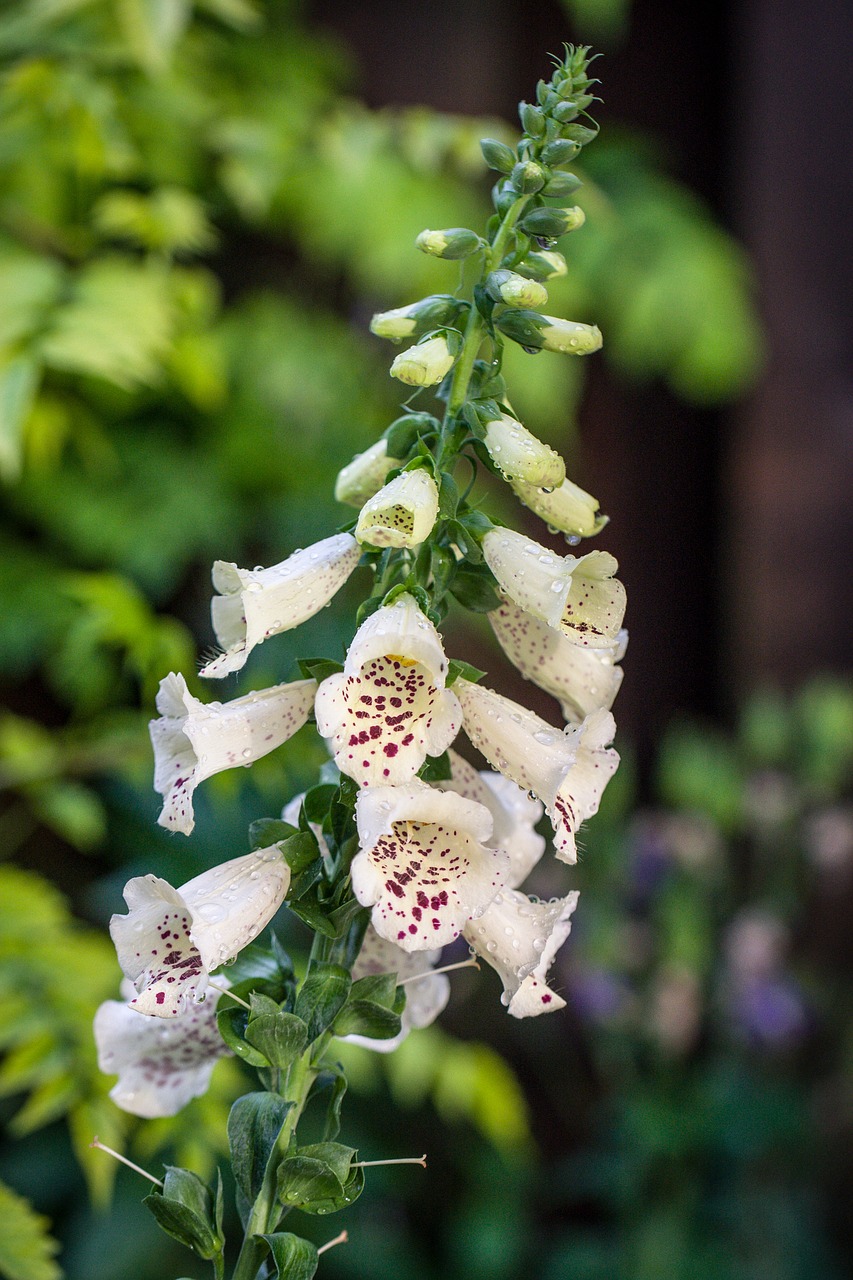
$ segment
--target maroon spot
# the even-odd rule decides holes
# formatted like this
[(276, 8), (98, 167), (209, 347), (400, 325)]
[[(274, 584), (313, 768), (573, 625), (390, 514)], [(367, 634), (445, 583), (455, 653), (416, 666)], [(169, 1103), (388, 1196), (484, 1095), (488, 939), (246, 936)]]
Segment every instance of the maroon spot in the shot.
[(391, 880), (386, 882), (386, 888), (392, 893), (399, 898), (404, 897), (404, 891), (398, 884)]
[(396, 755), (398, 751), (398, 746), (393, 743), (386, 743), (383, 748), (384, 753), (387, 756), (392, 757)]
[(165, 1000), (165, 992), (158, 992), (155, 997), (157, 1005), (162, 1005)]

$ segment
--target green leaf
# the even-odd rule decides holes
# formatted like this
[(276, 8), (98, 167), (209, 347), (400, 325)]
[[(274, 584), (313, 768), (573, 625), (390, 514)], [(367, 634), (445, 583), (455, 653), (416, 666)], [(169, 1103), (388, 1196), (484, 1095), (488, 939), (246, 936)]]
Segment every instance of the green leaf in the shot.
[(20, 356), (11, 360), (0, 368), (0, 477), (6, 480), (14, 480), (19, 476), (22, 466), (23, 430), (35, 397), (40, 374), (40, 366), (33, 358)]
[(446, 684), (449, 688), (458, 678), (463, 678), (473, 683), (478, 683), (486, 673), (461, 660), (449, 659), (448, 674)]
[(290, 911), (303, 921), (311, 928), (329, 938), (337, 938), (338, 934), (334, 925), (329, 919), (326, 911), (315, 901), (304, 899), (300, 901), (288, 901), (287, 905)]
[(351, 985), (351, 976), (347, 970), (335, 964), (319, 962), (312, 965), (297, 996), (294, 1012), (308, 1025), (310, 1042), (330, 1026), (348, 998)]
[(364, 1183), (363, 1169), (350, 1170), (355, 1150), (337, 1143), (329, 1142), (304, 1147), (286, 1158), (279, 1167), (278, 1192), (281, 1202), (289, 1207), (297, 1207), (312, 1214), (324, 1214), (337, 1211), (354, 1201), (362, 1191)]
[(359, 916), (363, 912), (367, 910), (354, 898), (349, 898), (339, 906), (328, 913), (328, 921), (333, 928), (335, 937), (340, 938), (347, 932), (350, 926)]
[(307, 679), (314, 678), (320, 683), (329, 676), (343, 671), (343, 666), (339, 663), (326, 658), (298, 659), (298, 665), (303, 676)]
[(450, 519), (455, 518), (459, 499), (459, 492), (457, 484), (451, 475), (445, 472), (441, 474), (439, 494), (439, 513), (443, 518)]
[(245, 1042), (245, 1034), (247, 1023), (247, 1012), (239, 1007), (231, 1007), (217, 1009), (216, 1019), (219, 1031), (228, 1047), (242, 1060), (251, 1066), (264, 1067), (269, 1065), (264, 1055)]
[(317, 1270), (319, 1260), (316, 1247), (310, 1242), (291, 1233), (282, 1232), (265, 1235), (263, 1239), (268, 1243), (277, 1269), (278, 1280), (312, 1280)]
[(333, 1140), (340, 1132), (342, 1103), (348, 1087), (347, 1075), (338, 1064), (326, 1063), (314, 1082), (309, 1097), (313, 1098), (329, 1090), (330, 1095), (327, 1106), (323, 1136), (324, 1140)]
[(309, 823), (322, 824), (328, 813), (333, 799), (339, 788), (339, 782), (333, 783), (322, 783), (310, 788), (305, 795), (303, 803), (306, 817)]
[(316, 863), (320, 863), (318, 869), (321, 875), (324, 867), (319, 856), (319, 845), (312, 831), (299, 831), (280, 842), (281, 852), (295, 876), (304, 873)]
[(399, 1015), (377, 1003), (367, 1000), (356, 1000), (348, 1002), (335, 1021), (333, 1029), (336, 1036), (343, 1036), (357, 1034), (373, 1039), (392, 1039), (401, 1033), (401, 1019)]
[(203, 1258), (209, 1260), (221, 1253), (224, 1242), (214, 1220), (214, 1199), (210, 1189), (197, 1175), (188, 1170), (169, 1166), (166, 1171), (162, 1192), (155, 1190), (142, 1200), (164, 1231)]
[[(452, 779), (452, 771), (448, 752), (444, 751), (439, 757), (428, 757), (424, 763), (418, 771), (417, 776), (424, 781), (432, 782), (446, 781)], [(448, 679), (448, 686), (452, 681)]]
[(0, 1182), (0, 1220), (2, 1227), (0, 1234), (0, 1273), (9, 1280), (60, 1280), (62, 1272), (53, 1255), (58, 1251), (59, 1245), (48, 1233), (48, 1220), (33, 1209), (27, 1201), (4, 1184)]
[(297, 827), (280, 819), (264, 818), (253, 821), (250, 825), (249, 830), (250, 849), (254, 850), (266, 848), (284, 841), (297, 833)]
[(271, 1065), (280, 1068), (285, 1068), (301, 1056), (308, 1044), (308, 1029), (303, 1021), (294, 1015), (280, 1010), (249, 1018), (245, 1034), (246, 1040), (264, 1054)]
[(500, 606), (500, 599), (495, 589), (495, 581), (490, 571), (483, 566), (468, 566), (458, 569), (451, 590), (452, 595), (465, 607), (475, 612), (491, 612)]
[(274, 1158), (276, 1143), (289, 1112), (294, 1105), (275, 1094), (258, 1092), (244, 1095), (233, 1104), (228, 1121), (228, 1135), (231, 1152), (233, 1173), (237, 1184), (249, 1205), (253, 1204), (261, 1189), (270, 1160)]

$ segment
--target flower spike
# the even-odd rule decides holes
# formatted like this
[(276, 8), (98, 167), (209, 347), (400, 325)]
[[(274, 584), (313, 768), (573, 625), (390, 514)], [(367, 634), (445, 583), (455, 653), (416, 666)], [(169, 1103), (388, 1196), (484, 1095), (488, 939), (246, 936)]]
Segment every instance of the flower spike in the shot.
[(156, 703), (161, 718), (150, 722), (149, 729), (155, 756), (154, 788), (165, 798), (158, 822), (165, 827), (188, 835), (194, 828), (193, 794), (199, 783), (219, 772), (252, 763), (281, 745), (305, 724), (312, 708), (317, 686), (316, 680), (291, 682), (249, 694), (226, 703), (216, 702), (205, 704), (189, 693), (184, 676), (172, 673), (161, 681)]
[(253, 648), (271, 637), (299, 626), (323, 608), (344, 584), (358, 563), (361, 552), (352, 535), (343, 532), (296, 552), (274, 567), (249, 570), (224, 561), (215, 562), (212, 574), (214, 588), (220, 593), (211, 603), (213, 628), (223, 653), (206, 664), (199, 673), (205, 677), (221, 677), (241, 669)]

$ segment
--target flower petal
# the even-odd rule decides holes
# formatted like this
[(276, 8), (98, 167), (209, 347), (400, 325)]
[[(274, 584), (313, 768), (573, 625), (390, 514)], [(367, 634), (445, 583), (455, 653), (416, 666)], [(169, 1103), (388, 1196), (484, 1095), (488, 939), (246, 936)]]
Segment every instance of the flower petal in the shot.
[(411, 547), (419, 545), (427, 538), (433, 527), (438, 513), (439, 497), (435, 481), (426, 469), (420, 467), (414, 470), (404, 472), (386, 484), (362, 506), (356, 526), (355, 535), (359, 542), (378, 547)]
[[(143, 1015), (121, 1001), (107, 1001), (100, 1006), (95, 1016), (94, 1029), (99, 1069), (106, 1074), (117, 1074), (119, 1078), (109, 1095), (123, 1111), (145, 1118), (153, 1118), (174, 1115), (193, 1098), (205, 1093), (216, 1060), (231, 1055), (217, 1028), (215, 1014), (220, 991), (211, 991), (202, 1005), (192, 1005), (168, 1023)], [(224, 976), (221, 985), (228, 986)]]
[(150, 722), (150, 733), (155, 755), (154, 787), (165, 799), (158, 821), (162, 826), (189, 834), (194, 826), (192, 795), (199, 782), (221, 771), (250, 763), (274, 750), (301, 728), (310, 714), (317, 686), (314, 680), (292, 682), (249, 694), (226, 703), (216, 702), (205, 704), (189, 693), (183, 676), (172, 673), (161, 682), (156, 704), (162, 718)]
[(616, 663), (620, 655), (614, 640), (608, 648), (594, 649), (574, 644), (562, 633), (508, 600), (503, 600), (499, 608), (488, 615), (493, 630), (506, 655), (522, 675), (559, 700), (566, 719), (577, 723), (598, 708), (610, 709), (622, 682), (622, 670)]
[(205, 967), (209, 972), (232, 959), (262, 932), (283, 902), (290, 884), (291, 874), (289, 866), (276, 845), (231, 860), (207, 870), (182, 886), (180, 892), (193, 917), (191, 934)]
[(459, 935), (466, 921), (480, 914), (507, 879), (509, 859), (505, 853), (484, 847), (492, 832), (492, 817), (483, 806), (414, 781), (402, 787), (372, 787), (361, 792), (355, 806), (361, 849), (351, 864), (354, 895), (365, 906), (373, 906), (372, 923), (378, 934), (407, 951), (424, 950), (445, 945)]
[(453, 791), (488, 808), (493, 818), (493, 833), (488, 842), (490, 847), (506, 852), (511, 863), (507, 883), (507, 888), (515, 888), (524, 881), (531, 870), (540, 860), (545, 848), (545, 839), (534, 830), (543, 812), (542, 805), (514, 782), (500, 774), (488, 771), (479, 772), (452, 749), (450, 755), (452, 774), (451, 780), (434, 784), (441, 789)]
[(296, 552), (283, 562), (272, 567), (249, 570), (228, 562), (218, 561), (213, 566), (213, 585), (220, 594), (213, 599), (211, 609), (214, 631), (225, 652), (205, 665), (199, 673), (206, 677), (220, 677), (242, 668), (251, 650), (271, 636), (297, 627), (321, 610), (342, 586), (358, 563), (361, 550), (351, 534), (342, 532)]
[(439, 634), (407, 593), (389, 606), (379, 609), (362, 624), (350, 647), (343, 673), (330, 676), (320, 685), (315, 703), (318, 731), (329, 741), (338, 767), (362, 785), (393, 785), (411, 780), (428, 755), (440, 755), (459, 732), (462, 711), (454, 694), (444, 688), (447, 665)]
[[(498, 972), (504, 986), (503, 1000), (512, 1015), (518, 1017), (529, 1016), (562, 1007), (563, 1002), (546, 988), (545, 977), (558, 949), (567, 938), (571, 927), (571, 917), (579, 900), (577, 890), (563, 898), (547, 902), (534, 901), (517, 890), (503, 889), (479, 919), (466, 925), (464, 932), (466, 938), (477, 953)], [(531, 977), (534, 983), (523, 984)]]

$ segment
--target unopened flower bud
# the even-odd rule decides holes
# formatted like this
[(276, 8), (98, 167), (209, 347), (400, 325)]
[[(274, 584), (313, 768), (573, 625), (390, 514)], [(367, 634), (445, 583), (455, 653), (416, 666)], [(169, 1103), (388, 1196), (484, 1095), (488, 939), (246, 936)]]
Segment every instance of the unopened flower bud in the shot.
[(423, 387), (440, 383), (452, 367), (458, 353), (458, 342), (451, 344), (447, 335), (443, 333), (425, 340), (401, 352), (394, 360), (390, 369), (391, 375), (410, 385)]
[(487, 165), (492, 169), (508, 175), (512, 170), (516, 162), (516, 155), (509, 146), (495, 139), (485, 138), (480, 140), (480, 147)]
[(545, 184), (546, 174), (540, 165), (530, 159), (516, 164), (512, 171), (511, 182), (516, 191), (526, 194), (532, 194), (540, 190)]
[(493, 300), (511, 305), (539, 309), (547, 304), (547, 292), (542, 284), (508, 269), (500, 269), (489, 274), (485, 284), (486, 290)]
[(573, 194), (581, 184), (580, 181), (574, 173), (558, 170), (552, 173), (542, 193), (545, 196), (555, 199), (564, 199)]
[(526, 133), (533, 137), (541, 137), (545, 132), (546, 126), (544, 116), (540, 108), (523, 101), (519, 106), (519, 114), (522, 125)]
[(547, 207), (543, 207), (529, 211), (519, 224), (521, 230), (532, 236), (539, 236), (554, 238), (561, 236), (577, 225), (573, 211)]
[(556, 251), (543, 251), (528, 254), (516, 268), (517, 273), (534, 280), (545, 281), (568, 274), (566, 261), (562, 254)]
[(579, 355), (592, 353), (602, 347), (602, 335), (597, 326), (574, 322), (539, 314), (533, 310), (513, 309), (499, 313), (495, 319), (496, 327), (507, 336), (527, 348), (566, 352)]
[(556, 139), (546, 144), (543, 149), (541, 155), (542, 162), (548, 166), (555, 166), (569, 162), (578, 154), (579, 149), (577, 144), (567, 139)]
[(364, 452), (355, 456), (350, 463), (339, 472), (335, 485), (335, 497), (337, 501), (347, 505), (359, 508), (383, 486), (387, 472), (400, 465), (401, 460), (389, 457), (387, 451), (387, 442), (383, 437)]
[(464, 228), (451, 228), (442, 230), (424, 230), (416, 238), (416, 246), (427, 254), (445, 259), (459, 259), (469, 256), (481, 246), (481, 239), (474, 231)]
[(395, 341), (424, 334), (442, 324), (452, 324), (458, 317), (464, 306), (462, 302), (451, 295), (432, 295), (410, 305), (375, 314), (370, 322), (370, 330), (377, 336)]
[(526, 429), (520, 422), (505, 413), (498, 418), (490, 421), (485, 425), (485, 445), (496, 466), (510, 482), (521, 481), (534, 487), (552, 489), (561, 484), (565, 477), (565, 464), (560, 456)]

